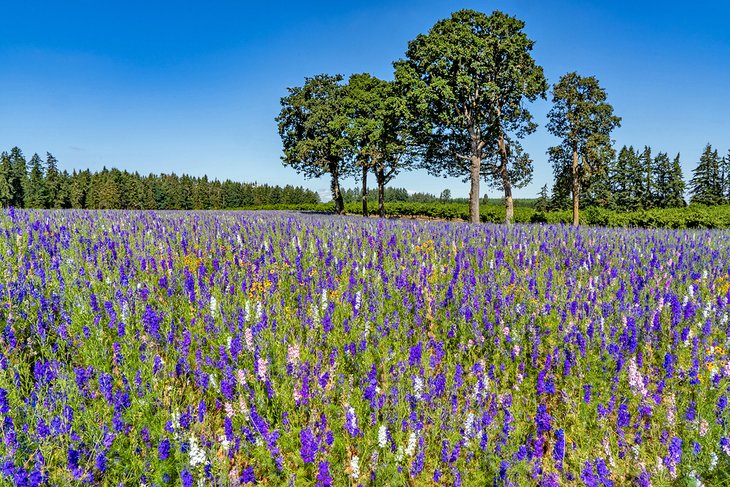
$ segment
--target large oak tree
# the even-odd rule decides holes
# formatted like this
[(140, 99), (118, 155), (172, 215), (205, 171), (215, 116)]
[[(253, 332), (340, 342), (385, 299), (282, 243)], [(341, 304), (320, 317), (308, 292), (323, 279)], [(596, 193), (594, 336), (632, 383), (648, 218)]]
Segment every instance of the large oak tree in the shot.
[(504, 190), (507, 222), (511, 222), (513, 215), (512, 187), (529, 181), (531, 174), (531, 162), (515, 141), (536, 129), (531, 115), (524, 106), (524, 101), (544, 97), (548, 86), (541, 67), (530, 57), (534, 42), (523, 32), (524, 22), (498, 11), (489, 15), (471, 10), (461, 10), (436, 23), (426, 35), (420, 35), (409, 43), (405, 59), (395, 62), (396, 80), (408, 98), (413, 120), (414, 138), (422, 150), (423, 165), (431, 174), (469, 178), (470, 182), (470, 222), (479, 222), (479, 185), (481, 176), (498, 181)]
[(345, 100), (347, 91), (342, 82), (343, 76), (321, 74), (310, 78), (306, 78), (303, 87), (288, 88), (289, 95), (281, 99), (282, 110), (276, 119), (283, 144), (284, 154), (282, 158), (283, 164), (293, 167), (297, 172), (309, 178), (320, 177), (329, 174), (331, 178), (331, 190), (336, 212), (340, 214), (344, 214), (344, 203), (340, 187), (340, 178), (348, 173), (347, 161), (351, 153), (351, 144), (347, 136), (348, 118)]

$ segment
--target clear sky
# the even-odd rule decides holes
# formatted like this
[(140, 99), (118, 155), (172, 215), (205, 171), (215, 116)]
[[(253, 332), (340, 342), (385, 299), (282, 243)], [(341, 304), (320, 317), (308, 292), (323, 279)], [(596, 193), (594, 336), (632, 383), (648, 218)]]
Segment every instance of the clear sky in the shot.
[[(100, 169), (103, 165), (145, 173), (172, 172), (265, 183), (301, 185), (327, 193), (328, 180), (306, 180), (280, 163), (281, 145), (274, 120), (287, 87), (301, 85), (306, 75), (365, 72), (392, 80), (392, 62), (404, 55), (408, 41), (457, 9), (502, 10), (527, 22), (525, 30), (536, 43), (533, 55), (552, 84), (568, 70), (597, 76), (623, 123), (613, 135), (617, 145), (651, 146), (656, 151), (681, 152), (686, 179), (708, 141), (725, 155), (730, 145), (730, 3), (723, 1), (513, 1), (471, 2), (417, 0), (353, 2), (243, 2), (239, 1), (163, 2), (129, 0), (124, 2), (0, 0), (3, 23), (0, 33), (0, 150), (18, 145), (26, 154), (52, 152), (63, 169)], [(535, 161), (534, 183), (514, 194), (518, 197), (533, 197), (544, 183), (552, 184), (552, 172), (544, 151), (557, 142), (544, 129), (549, 100), (534, 103), (531, 108), (541, 128), (522, 143)], [(468, 184), (456, 179), (435, 178), (419, 171), (397, 176), (392, 185), (437, 194), (448, 187), (454, 196), (467, 196)], [(352, 179), (345, 186), (356, 187)]]

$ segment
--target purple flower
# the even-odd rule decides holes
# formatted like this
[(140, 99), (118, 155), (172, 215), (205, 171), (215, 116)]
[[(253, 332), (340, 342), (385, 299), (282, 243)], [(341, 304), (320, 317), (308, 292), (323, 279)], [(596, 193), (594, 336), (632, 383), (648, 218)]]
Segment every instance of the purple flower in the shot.
[(158, 456), (160, 460), (165, 460), (169, 458), (170, 450), (170, 442), (168, 438), (164, 438), (160, 443), (158, 447)]
[(187, 470), (183, 470), (180, 475), (181, 476), (182, 486), (185, 487), (193, 487), (193, 477), (191, 473)]
[(300, 435), (301, 446), (300, 451), (300, 456), (305, 463), (314, 463), (318, 447), (316, 439), (312, 431), (309, 427), (307, 427), (301, 430)]
[(7, 396), (7, 390), (0, 388), (0, 414), (6, 414), (10, 412), (9, 401), (8, 403)]
[(553, 458), (556, 462), (556, 465), (559, 470), (562, 470), (562, 463), (564, 458), (565, 452), (565, 438), (564, 431), (562, 428), (555, 431), (555, 443), (553, 447)]
[(548, 432), (552, 430), (552, 417), (548, 414), (546, 406), (543, 404), (539, 404), (537, 408), (537, 413), (535, 417), (535, 423), (537, 430), (537, 434), (541, 436), (544, 432)]
[(409, 357), (409, 366), (415, 366), (421, 363), (422, 350), (422, 343), (419, 341), (416, 345), (410, 348)]
[(96, 460), (96, 468), (102, 473), (104, 473), (107, 469), (107, 464), (106, 451), (102, 451), (97, 455)]
[(605, 462), (602, 458), (598, 458), (595, 462), (597, 475), (599, 481), (603, 487), (613, 487), (614, 483), (610, 478), (610, 472)]
[(331, 487), (333, 480), (330, 475), (329, 470), (329, 461), (321, 461), (318, 466), (317, 483), (315, 487)]
[(618, 408), (617, 419), (617, 426), (620, 428), (627, 428), (630, 422), (631, 416), (628, 410), (628, 405), (625, 403), (621, 403)]
[(253, 467), (248, 467), (244, 468), (244, 469), (241, 476), (241, 483), (245, 484), (248, 483), (256, 483), (256, 479)]

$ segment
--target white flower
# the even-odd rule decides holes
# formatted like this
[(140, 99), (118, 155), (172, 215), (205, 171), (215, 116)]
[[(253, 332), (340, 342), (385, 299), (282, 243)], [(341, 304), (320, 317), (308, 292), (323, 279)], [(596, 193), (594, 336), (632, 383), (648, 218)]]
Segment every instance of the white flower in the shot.
[(710, 471), (713, 471), (717, 465), (718, 461), (718, 457), (716, 453), (713, 450), (710, 455)]
[(411, 432), (408, 439), (407, 446), (405, 452), (406, 456), (411, 456), (415, 453), (416, 443), (416, 436), (414, 432)]
[(387, 433), (385, 425), (381, 425), (379, 428), (378, 433), (378, 444), (380, 448), (385, 448), (387, 444)]
[(352, 477), (355, 479), (359, 478), (360, 474), (359, 462), (359, 458), (356, 454), (356, 456), (353, 456), (350, 462), (350, 466), (352, 470)]
[(472, 436), (474, 432), (473, 431), (475, 419), (475, 416), (473, 412), (470, 412), (467, 417), (464, 424), (465, 434), (466, 438)]
[(215, 296), (211, 296), (210, 299), (210, 306), (211, 314), (213, 315), (216, 313), (218, 304), (216, 299)]
[(205, 451), (200, 448), (195, 437), (191, 435), (190, 440), (190, 448), (189, 450), (190, 464), (192, 468), (205, 464), (206, 458)]
[(415, 378), (414, 376), (414, 392), (417, 399), (421, 399), (423, 391), (424, 383), (423, 385), (423, 380), (420, 376), (416, 376)]
[(396, 454), (396, 462), (399, 463), (403, 460), (404, 453), (402, 445), (399, 445)]

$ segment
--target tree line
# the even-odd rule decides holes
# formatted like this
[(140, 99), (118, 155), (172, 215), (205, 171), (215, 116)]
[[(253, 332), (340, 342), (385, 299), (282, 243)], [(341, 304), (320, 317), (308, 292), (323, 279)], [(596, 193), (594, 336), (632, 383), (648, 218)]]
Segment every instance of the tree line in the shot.
[[(281, 99), (281, 111), (276, 119), (283, 146), (282, 162), (306, 177), (330, 176), (332, 197), (337, 213), (345, 212), (340, 178), (354, 176), (361, 181), (362, 214), (368, 215), (368, 175), (375, 175), (380, 216), (384, 216), (385, 185), (402, 170), (424, 169), (434, 176), (461, 177), (470, 182), (469, 221), (479, 222), (480, 181), (503, 192), (507, 224), (514, 218), (513, 190), (530, 184), (534, 161), (519, 142), (538, 128), (527, 106), (538, 98), (547, 99), (549, 86), (542, 69), (531, 56), (534, 43), (524, 32), (524, 22), (497, 10), (490, 15), (472, 10), (460, 10), (409, 42), (404, 58), (394, 62), (394, 80), (386, 81), (365, 73), (351, 75), (346, 83), (342, 75), (321, 74), (306, 78), (302, 86), (288, 88), (288, 95)], [(661, 208), (683, 206), (685, 188), (678, 156), (671, 160), (665, 152), (652, 157), (649, 147), (641, 153), (625, 147), (616, 155), (610, 133), (621, 124), (596, 77), (571, 72), (562, 76), (552, 87), (552, 105), (546, 129), (560, 141), (546, 152), (555, 173), (551, 197), (543, 187), (539, 201), (546, 208), (572, 208), (574, 225), (578, 224), (581, 203), (615, 209)], [(720, 204), (727, 201), (730, 157), (722, 158), (708, 146), (690, 184), (693, 203)]]
[(150, 174), (146, 176), (113, 168), (94, 172), (87, 170), (69, 172), (59, 170), (58, 161), (48, 152), (44, 161), (37, 153), (27, 161), (19, 147), (14, 147), (8, 152), (0, 153), (0, 207), (33, 208), (124, 209), (184, 210), (207, 209), (225, 209), (261, 205), (286, 204), (314, 204), (321, 200), (315, 191), (289, 185), (283, 187), (264, 184), (238, 182), (230, 180), (221, 181), (187, 175), (165, 174)]

